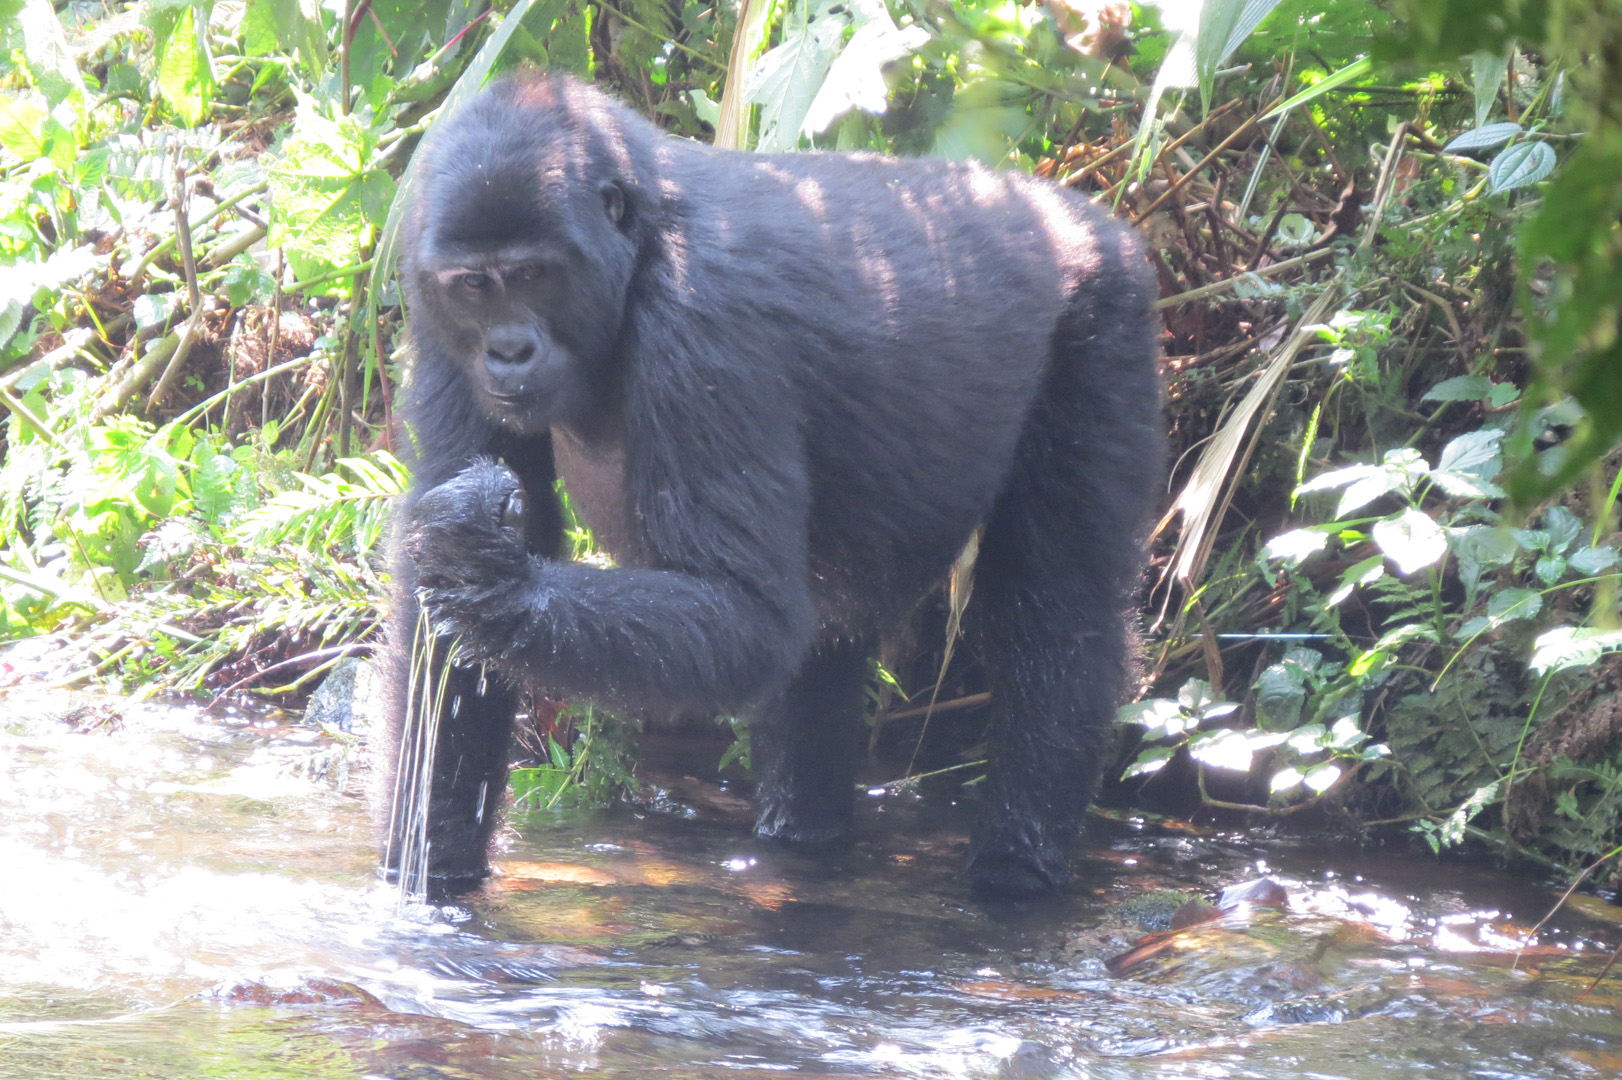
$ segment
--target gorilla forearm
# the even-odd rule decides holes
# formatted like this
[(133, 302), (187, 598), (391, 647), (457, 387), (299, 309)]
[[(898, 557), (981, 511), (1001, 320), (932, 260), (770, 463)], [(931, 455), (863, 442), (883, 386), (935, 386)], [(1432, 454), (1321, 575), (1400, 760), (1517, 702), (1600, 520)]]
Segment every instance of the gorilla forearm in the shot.
[(624, 704), (671, 702), (722, 711), (740, 709), (766, 695), (790, 675), (810, 641), (810, 627), (779, 607), (748, 597), (742, 589), (671, 571), (598, 568), (530, 557), (524, 578), (481, 588), (428, 593), (429, 611), (443, 614), (446, 631), (460, 634), (474, 658), (485, 659), (514, 680), (563, 697), (582, 696)]
[(772, 692), (791, 675), (809, 649), (813, 629), (809, 596), (789, 582), (764, 579), (751, 586), (733, 578), (662, 569), (600, 568), (538, 557), (526, 551), (522, 531), (535, 516), (555, 512), (549, 497), (530, 507), (510, 469), (481, 460), (450, 481), (425, 493), (412, 509), (406, 540), (422, 599), (439, 634), (461, 637), (465, 657), (490, 663), (515, 682), (561, 696), (579, 696), (625, 704), (674, 703), (721, 710), (740, 709)]

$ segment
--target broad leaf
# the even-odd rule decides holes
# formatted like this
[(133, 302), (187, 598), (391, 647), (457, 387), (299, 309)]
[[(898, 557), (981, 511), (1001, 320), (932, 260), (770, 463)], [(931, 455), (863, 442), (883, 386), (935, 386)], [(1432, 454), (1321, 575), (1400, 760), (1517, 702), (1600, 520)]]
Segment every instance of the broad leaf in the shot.
[(930, 34), (918, 25), (899, 29), (881, 6), (867, 22), (859, 27), (832, 64), (805, 116), (800, 132), (807, 135), (822, 133), (851, 110), (858, 110), (877, 116), (887, 111), (888, 89), (883, 76), (884, 66), (909, 54), (930, 40)]
[(848, 22), (841, 14), (811, 18), (806, 2), (787, 21), (782, 42), (760, 58), (752, 74), (745, 100), (760, 105), (760, 129), (756, 148), (761, 151), (789, 150), (796, 147), (808, 113), (841, 46)]
[(1380, 548), (1397, 566), (1401, 574), (1405, 576), (1437, 562), (1447, 553), (1446, 538), (1440, 526), (1424, 512), (1411, 507), (1392, 517), (1375, 523), (1372, 530), (1373, 539)]
[(1494, 149), (1503, 145), (1522, 131), (1521, 124), (1510, 122), (1500, 122), (1479, 127), (1461, 134), (1447, 143), (1443, 150), (1454, 153), (1467, 153)]
[(1262, 561), (1283, 560), (1287, 567), (1294, 568), (1308, 557), (1321, 551), (1329, 539), (1328, 532), (1313, 529), (1298, 529), (1276, 536), (1266, 544), (1261, 553)]
[(1536, 651), (1528, 664), (1535, 673), (1542, 674), (1592, 665), (1602, 654), (1622, 648), (1622, 631), (1614, 630), (1607, 631), (1591, 628), (1556, 627), (1539, 636), (1536, 642)]
[(1459, 376), (1445, 380), (1430, 388), (1421, 398), (1425, 401), (1477, 401), (1485, 399), (1492, 391), (1494, 384), (1485, 376), (1472, 374)]
[(1555, 151), (1546, 143), (1529, 141), (1517, 144), (1505, 150), (1495, 157), (1488, 169), (1489, 191), (1495, 194), (1536, 183), (1551, 175), (1556, 163)]

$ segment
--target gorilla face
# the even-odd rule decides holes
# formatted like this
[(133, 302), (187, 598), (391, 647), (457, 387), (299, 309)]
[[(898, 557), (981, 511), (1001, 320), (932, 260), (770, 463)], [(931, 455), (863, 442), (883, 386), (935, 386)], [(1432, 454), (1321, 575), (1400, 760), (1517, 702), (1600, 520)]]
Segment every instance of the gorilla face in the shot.
[(615, 348), (635, 257), (622, 185), (612, 180), (592, 189), (563, 181), (535, 190), (481, 172), (444, 177), (427, 202), (419, 243), (411, 258), (414, 327), (420, 339), (453, 358), (486, 416), (517, 434), (534, 434), (596, 414), (611, 380)]

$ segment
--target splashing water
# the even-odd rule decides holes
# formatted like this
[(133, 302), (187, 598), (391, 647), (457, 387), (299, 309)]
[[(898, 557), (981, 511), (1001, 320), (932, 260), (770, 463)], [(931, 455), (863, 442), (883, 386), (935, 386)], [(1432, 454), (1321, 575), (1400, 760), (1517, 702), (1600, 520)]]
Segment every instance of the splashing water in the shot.
[[(436, 664), (438, 635), (434, 633), (425, 611), (421, 611), (414, 635), (405, 718), (403, 722), (390, 809), (384, 867), (396, 867), (401, 907), (427, 902), (430, 843), (428, 831), (434, 761), (449, 680), (458, 645), (453, 640), (442, 663)], [(399, 843), (398, 859), (394, 846)]]

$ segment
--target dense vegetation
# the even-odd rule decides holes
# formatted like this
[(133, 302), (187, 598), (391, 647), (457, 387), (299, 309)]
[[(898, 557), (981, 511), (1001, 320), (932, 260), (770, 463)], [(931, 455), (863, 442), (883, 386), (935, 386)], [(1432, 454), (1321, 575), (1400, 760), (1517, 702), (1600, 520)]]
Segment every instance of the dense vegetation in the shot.
[[(1622, 5), (1613, 0), (1208, 0), (1175, 4), (914, 0), (555, 0), (479, 1), (150, 0), (134, 4), (0, 0), (0, 401), (8, 412), (0, 477), (0, 625), (6, 681), (217, 695), (297, 695), (377, 633), (384, 506), (405, 480), (391, 450), (390, 389), (400, 375), (402, 315), (390, 276), (398, 209), (420, 134), (493, 71), (533, 62), (592, 77), (677, 134), (755, 150), (830, 148), (978, 157), (1090, 192), (1148, 231), (1162, 285), (1169, 415), (1180, 456), (1146, 594), (1143, 700), (1122, 710), (1126, 793), (1152, 802), (1241, 806), (1276, 815), (1311, 808), (1418, 830), (1436, 847), (1470, 837), (1565, 868), (1613, 857), (1622, 831), (1622, 675), (1616, 515), (1622, 423)], [(565, 712), (533, 733), (541, 765), (520, 777), (521, 798), (602, 797), (626, 783), (627, 731), (602, 714)], [(875, 722), (914, 741), (925, 701), (973, 723), (973, 658), (943, 659), (939, 629), (912, 653), (892, 648), (875, 684)]]

